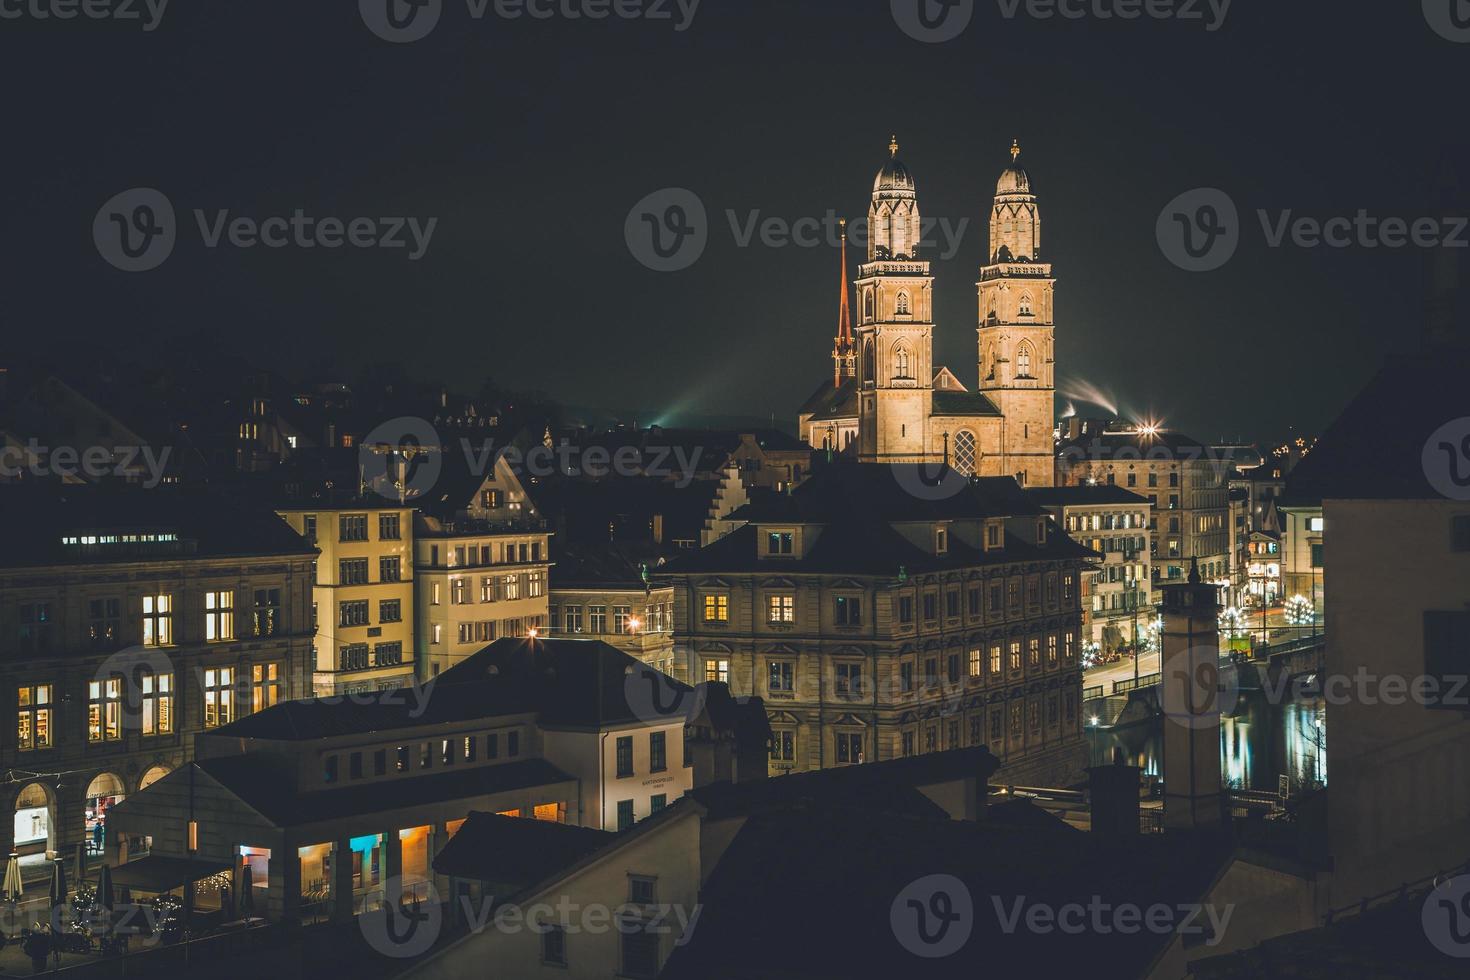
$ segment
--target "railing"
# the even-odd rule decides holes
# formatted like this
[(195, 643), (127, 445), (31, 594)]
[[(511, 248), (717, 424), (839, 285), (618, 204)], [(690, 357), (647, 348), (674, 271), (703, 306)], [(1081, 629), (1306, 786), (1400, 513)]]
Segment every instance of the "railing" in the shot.
[(1084, 701), (1099, 699), (1105, 696), (1105, 688), (1103, 684), (1084, 688), (1082, 697)]
[(1162, 678), (1161, 672), (1147, 674), (1135, 679), (1131, 678), (1113, 682), (1113, 694), (1125, 693), (1154, 686), (1160, 683)]
[(1400, 884), (1399, 888), (1371, 896), (1366, 896), (1359, 902), (1334, 910), (1330, 909), (1325, 916), (1324, 924), (1329, 926), (1333, 924), (1335, 918), (1352, 913), (1364, 914), (1375, 904), (1386, 900), (1393, 901), (1405, 899), (1412, 892), (1416, 892), (1422, 887), (1427, 892), (1437, 887), (1441, 880), (1459, 874), (1470, 875), (1470, 860), (1464, 864), (1452, 867), (1409, 883)]

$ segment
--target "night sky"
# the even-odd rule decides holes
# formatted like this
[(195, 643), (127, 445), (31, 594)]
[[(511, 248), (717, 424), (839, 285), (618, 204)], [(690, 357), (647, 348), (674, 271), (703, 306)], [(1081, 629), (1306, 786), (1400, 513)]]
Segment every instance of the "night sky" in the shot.
[[(969, 30), (949, 44), (921, 44), (900, 31), (886, 0), (704, 0), (687, 31), (666, 20), (472, 19), (463, 0), (448, 0), (438, 29), (419, 42), (394, 46), (371, 34), (351, 0), (173, 0), (156, 30), (120, 21), (0, 19), (0, 74), (5, 94), (4, 327), (7, 342), (166, 346), (171, 336), (204, 331), (290, 375), (322, 355), (352, 367), (400, 358), (416, 373), (473, 389), (482, 378), (673, 424), (704, 415), (770, 416), (791, 427), (798, 406), (829, 371), (838, 275), (832, 248), (737, 248), (725, 212), (782, 217), (862, 216), (891, 132), (898, 135), (926, 215), (971, 223), (958, 254), (937, 264), (936, 358), (975, 384), (976, 275), (986, 247), (985, 217), (1012, 138), (1018, 138), (1043, 210), (1044, 254), (1059, 275), (1059, 377), (1113, 392), (1125, 414), (1155, 414), (1204, 438), (1266, 438), (1324, 427), (1391, 349), (1417, 343), (1427, 260), (1422, 249), (1268, 248), (1255, 209), (1322, 217), (1357, 213), (1414, 218), (1438, 213), (1429, 184), (1448, 143), (1462, 137), (1470, 45), (1438, 37), (1418, 4), (1237, 1), (1217, 32), (1196, 21), (1006, 20), (995, 0), (980, 0)], [(191, 209), (238, 214), (439, 218), (426, 255), (410, 262), (403, 250), (205, 249)], [(1187, 273), (1167, 262), (1154, 238), (1159, 210), (1179, 193), (1201, 186), (1225, 189), (1244, 219), (1240, 252), (1219, 272)], [(128, 275), (104, 263), (92, 241), (92, 220), (107, 199), (134, 186), (163, 190), (180, 214), (178, 247), (158, 270)], [(666, 186), (696, 191), (712, 217), (709, 248), (693, 268), (665, 275), (643, 268), (624, 245), (624, 221), (636, 201)]]

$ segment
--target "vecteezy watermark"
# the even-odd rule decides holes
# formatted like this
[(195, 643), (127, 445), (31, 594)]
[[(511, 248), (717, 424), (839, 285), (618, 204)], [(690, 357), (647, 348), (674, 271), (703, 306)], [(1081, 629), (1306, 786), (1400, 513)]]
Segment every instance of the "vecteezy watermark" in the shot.
[(1013, 20), (1020, 14), (1036, 20), (1059, 18), (1070, 20), (1136, 20), (1144, 18), (1156, 20), (1172, 20), (1188, 23), (1201, 22), (1207, 32), (1217, 32), (1224, 24), (1234, 0), (996, 0), (1005, 20)]
[(413, 958), (423, 955), (435, 944), (442, 930), (444, 910), (437, 892), (429, 882), (410, 887), (402, 877), (394, 876), (364, 897), (359, 916), (359, 927), (368, 945), (383, 955), (396, 958)]
[(947, 957), (962, 949), (969, 940), (975, 926), (975, 911), (971, 893), (963, 881), (948, 874), (934, 874), (919, 879), (906, 886), (894, 899), (890, 907), (890, 925), (896, 939), (902, 947), (919, 958), (933, 959)]
[(972, 485), (969, 477), (945, 463), (934, 464), (918, 463), (896, 463), (889, 466), (895, 482), (908, 494), (921, 500), (934, 501), (949, 499), (963, 492)]
[[(440, 219), (396, 216), (340, 218), (335, 216), (315, 217), (298, 208), (290, 214), (261, 217), (234, 215), (227, 209), (192, 211), (202, 244), (207, 248), (327, 249), (354, 248), (408, 249), (408, 261), (418, 261), (426, 253)], [(93, 239), (104, 261), (125, 272), (142, 272), (157, 268), (172, 255), (180, 230), (173, 205), (164, 193), (152, 188), (134, 188), (115, 195), (100, 208), (93, 222)]]
[(0, 445), (0, 478), (15, 479), (25, 475), (41, 478), (83, 479), (90, 481), (111, 478), (133, 479), (149, 490), (163, 483), (173, 448), (167, 446), (156, 449), (150, 446), (96, 446), (81, 448), (70, 446), (45, 447), (36, 438), (30, 438), (25, 445)]
[[(1406, 217), (1374, 215), (1361, 208), (1355, 214), (1320, 217), (1297, 215), (1291, 208), (1274, 212), (1260, 208), (1256, 212), (1265, 244), (1274, 249), (1290, 246), (1305, 249), (1325, 247), (1337, 249), (1470, 248), (1470, 217), (1459, 215)], [(1204, 272), (1220, 268), (1233, 258), (1245, 232), (1234, 200), (1218, 188), (1200, 188), (1180, 194), (1162, 209), (1156, 224), (1156, 235), (1161, 250), (1168, 260), (1185, 271)]]
[(1465, 0), (1421, 0), (1425, 18), (1431, 28), (1442, 37), (1455, 43), (1470, 43), (1470, 3)]
[(91, 20), (110, 20), (126, 23), (140, 23), (144, 32), (153, 32), (160, 24), (170, 0), (0, 0), (0, 20), (12, 20), (29, 19), (39, 21), (55, 20), (68, 21), (80, 17)]
[(691, 688), (651, 666), (639, 664), (628, 666), (625, 671), (624, 695), (630, 710), (636, 719), (651, 724), (693, 724), (702, 713), (707, 691), (703, 686)]
[[(674, 32), (683, 33), (691, 27), (702, 0), (464, 0), (465, 12), (472, 21), (482, 21), (489, 16), (508, 21), (533, 20), (601, 21), (611, 18), (673, 24)], [(392, 43), (411, 43), (427, 37), (438, 25), (445, 11), (445, 0), (358, 0), (362, 21), (375, 36)]]
[[(704, 202), (693, 192), (683, 188), (664, 188), (643, 198), (631, 209), (625, 221), (624, 234), (629, 251), (643, 266), (658, 272), (677, 272), (691, 267), (702, 257), (711, 236), (711, 223)], [(743, 213), (727, 208), (724, 215), (733, 243), (740, 248), (836, 248), (843, 242), (843, 221), (832, 209), (820, 216), (785, 217), (765, 214), (758, 208)], [(969, 218), (957, 219), (929, 217), (921, 219), (918, 249), (925, 254), (934, 253), (945, 261), (956, 256), (971, 222)], [(847, 240), (861, 251), (868, 247), (868, 223), (865, 217), (846, 224)]]
[(1470, 501), (1470, 417), (1463, 417), (1447, 423), (1430, 435), (1424, 446), (1422, 457), (1423, 471), (1432, 488), (1446, 498), (1459, 501)]
[[(1165, 650), (1161, 659), (1160, 703), (1165, 720), (1182, 727), (1200, 729), (1218, 726), (1221, 714), (1232, 714), (1239, 700), (1239, 668), (1220, 664), (1218, 646), (1193, 646), (1179, 650)], [(1161, 637), (1161, 645), (1167, 646)]]
[(968, 27), (974, 15), (975, 0), (891, 0), (891, 9), (894, 20), (903, 32), (915, 40), (926, 43), (943, 43), (959, 37)]
[(1003, 934), (1011, 935), (1023, 929), (1037, 935), (1063, 934), (1130, 935), (1146, 932), (1155, 934), (1201, 937), (1205, 946), (1214, 947), (1221, 942), (1234, 911), (1234, 904), (1218, 907), (1208, 903), (1152, 904), (1146, 907), (1130, 903), (1112, 903), (1095, 894), (1086, 904), (1078, 902), (1057, 905), (1041, 902), (1028, 902), (1027, 896), (1019, 896), (1009, 903), (995, 894), (991, 899)]
[(1421, 923), (1427, 938), (1442, 953), (1453, 958), (1470, 958), (1470, 875), (1461, 875), (1436, 882), (1435, 887), (1427, 894), (1421, 913)]

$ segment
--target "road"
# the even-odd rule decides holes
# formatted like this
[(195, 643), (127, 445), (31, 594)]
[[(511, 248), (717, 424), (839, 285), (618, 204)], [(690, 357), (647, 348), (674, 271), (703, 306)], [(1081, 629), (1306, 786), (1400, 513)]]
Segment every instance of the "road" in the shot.
[[(1106, 665), (1085, 672), (1083, 683), (1084, 689), (1101, 685), (1104, 689), (1104, 694), (1113, 694), (1113, 682), (1132, 678), (1136, 675), (1132, 656), (1128, 656), (1119, 662)], [(1137, 669), (1140, 676), (1158, 672), (1160, 668), (1158, 654), (1153, 652), (1143, 654)]]

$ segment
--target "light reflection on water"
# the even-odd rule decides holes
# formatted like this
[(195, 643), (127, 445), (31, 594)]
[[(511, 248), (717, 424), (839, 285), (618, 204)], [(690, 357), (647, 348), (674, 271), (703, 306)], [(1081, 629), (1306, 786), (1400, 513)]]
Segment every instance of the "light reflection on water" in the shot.
[[(1233, 716), (1222, 718), (1221, 733), (1222, 778), (1227, 788), (1277, 793), (1281, 775), (1289, 776), (1292, 795), (1327, 784), (1325, 706), (1321, 699), (1294, 700), (1282, 706), (1272, 706), (1262, 691), (1243, 691), (1238, 709)], [(1111, 763), (1114, 749), (1121, 749), (1127, 763), (1138, 766), (1149, 776), (1163, 775), (1162, 717), (1155, 717), (1149, 722), (1092, 732), (1092, 765)]]

